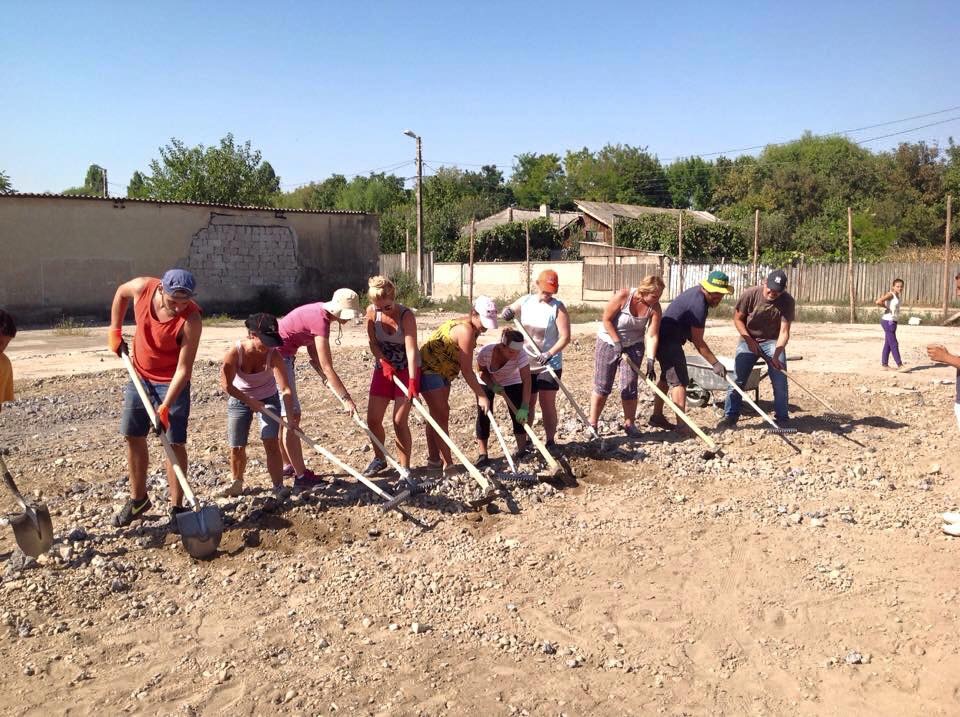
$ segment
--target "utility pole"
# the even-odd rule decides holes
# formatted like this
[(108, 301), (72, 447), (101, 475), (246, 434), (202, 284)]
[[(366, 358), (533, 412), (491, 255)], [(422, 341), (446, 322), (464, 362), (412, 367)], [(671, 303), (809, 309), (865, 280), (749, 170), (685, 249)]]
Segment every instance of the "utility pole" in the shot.
[(848, 207), (848, 273), (849, 295), (849, 303), (850, 323), (856, 323), (855, 296), (855, 291), (853, 261), (853, 240), (852, 217), (852, 208)]
[(754, 239), (753, 256), (752, 269), (751, 286), (759, 283), (759, 279), (757, 274), (758, 268), (759, 229), (759, 209), (755, 209), (755, 224)]
[(102, 176), (102, 189), (103, 197), (106, 198), (109, 196), (108, 185), (107, 171), (105, 168), (101, 168)]
[(678, 216), (678, 253), (679, 275), (679, 281), (678, 294), (684, 290), (684, 274), (683, 251), (683, 238), (682, 234), (683, 230), (683, 209), (680, 209)]
[(423, 280), (423, 214), (422, 191), (422, 142), (421, 137), (411, 130), (407, 129), (403, 134), (416, 140), (416, 153), (417, 175), (416, 195), (417, 257), (417, 281), (420, 288), (421, 292), (425, 292)]

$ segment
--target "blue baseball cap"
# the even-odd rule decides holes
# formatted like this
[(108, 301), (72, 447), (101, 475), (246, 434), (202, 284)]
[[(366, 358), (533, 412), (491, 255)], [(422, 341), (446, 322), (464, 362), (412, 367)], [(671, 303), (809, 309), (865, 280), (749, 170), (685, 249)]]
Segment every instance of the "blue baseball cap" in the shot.
[(186, 295), (185, 299), (191, 297), (195, 294), (195, 280), (193, 275), (190, 271), (183, 269), (175, 268), (167, 271), (162, 278), (162, 286), (165, 293), (171, 295)]

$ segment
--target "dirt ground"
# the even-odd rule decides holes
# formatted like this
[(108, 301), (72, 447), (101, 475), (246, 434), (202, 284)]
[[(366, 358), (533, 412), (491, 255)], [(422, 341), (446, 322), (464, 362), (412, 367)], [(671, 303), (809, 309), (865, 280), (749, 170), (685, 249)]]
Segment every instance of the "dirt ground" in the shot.
[[(22, 488), (39, 492), (52, 511), (57, 540), (50, 553), (33, 562), (18, 552), (8, 527), (0, 525), (0, 708), (5, 714), (280, 714), (317, 715), (903, 714), (948, 715), (960, 710), (956, 541), (940, 533), (939, 513), (959, 504), (953, 370), (929, 365), (921, 348), (934, 340), (960, 347), (956, 329), (901, 326), (906, 373), (879, 370), (880, 327), (800, 323), (791, 342), (792, 374), (855, 420), (842, 429), (824, 420), (814, 399), (791, 387), (791, 406), (800, 432), (787, 441), (764, 432), (760, 420), (745, 413), (739, 430), (718, 435), (726, 455), (705, 461), (699, 441), (650, 428), (635, 442), (622, 435), (616, 391), (604, 413), (608, 450), (598, 454), (561, 396), (561, 445), (567, 475), (532, 485), (508, 482), (509, 494), (476, 511), (459, 500), (470, 478), (457, 478), (411, 501), (410, 510), (426, 528), (379, 511), (371, 494), (343, 475), (332, 475), (330, 486), (277, 503), (267, 492), (262, 449), (252, 441), (247, 496), (220, 501), (228, 521), (219, 554), (210, 561), (193, 561), (166, 527), (166, 499), (158, 446), (152, 446), (152, 520), (124, 530), (109, 524), (127, 494), (125, 455), (117, 430), (123, 374), (119, 361), (104, 349), (105, 330), (63, 338), (41, 331), (22, 332), (10, 347), (19, 398), (0, 413), (0, 440)], [(209, 497), (226, 482), (225, 401), (217, 386), (218, 357), (242, 333), (240, 323), (206, 328), (191, 390), (190, 474), (198, 495)], [(299, 374), (306, 432), (361, 470), (371, 456), (364, 440), (302, 361)], [(348, 327), (334, 362), (355, 397), (364, 397), (372, 366), (361, 327)], [(582, 325), (565, 356), (565, 379), (585, 405), (590, 388), (594, 325)], [(461, 380), (453, 388), (454, 436), (472, 457), (474, 402)], [(727, 321), (708, 325), (707, 339), (721, 354), (732, 355), (734, 334)], [(694, 419), (711, 428), (720, 415), (711, 407), (690, 410)], [(414, 420), (416, 466), (424, 462), (422, 430)], [(327, 475), (333, 467), (313, 455), (311, 466)], [(763, 382), (760, 405), (770, 407), (770, 383)], [(419, 321), (425, 331), (443, 318), (430, 314)], [(379, 482), (390, 491), (397, 480), (386, 474)]]

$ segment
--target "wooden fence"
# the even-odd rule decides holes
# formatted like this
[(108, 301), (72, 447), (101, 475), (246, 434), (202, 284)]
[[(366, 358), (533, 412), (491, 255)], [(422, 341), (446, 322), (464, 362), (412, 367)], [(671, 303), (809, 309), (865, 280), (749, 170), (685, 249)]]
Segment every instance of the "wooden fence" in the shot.
[[(854, 280), (857, 305), (868, 305), (889, 289), (894, 279), (899, 278), (904, 280), (902, 300), (905, 305), (936, 308), (943, 304), (943, 264), (930, 262), (886, 262), (882, 263), (854, 263)], [(804, 264), (793, 267), (783, 267), (787, 277), (787, 291), (800, 303), (845, 305), (849, 302), (848, 265), (844, 263), (831, 264)], [(721, 270), (727, 274), (736, 293), (763, 280), (776, 267), (760, 266), (757, 270), (757, 278), (752, 277), (752, 265), (732, 264), (684, 265), (684, 288), (688, 288), (706, 278), (710, 271)], [(668, 297), (676, 296), (680, 292), (679, 274), (675, 266), (670, 278)], [(960, 272), (960, 263), (950, 267), (949, 280), (952, 286), (954, 276)], [(956, 304), (952, 287), (949, 294), (951, 306)]]

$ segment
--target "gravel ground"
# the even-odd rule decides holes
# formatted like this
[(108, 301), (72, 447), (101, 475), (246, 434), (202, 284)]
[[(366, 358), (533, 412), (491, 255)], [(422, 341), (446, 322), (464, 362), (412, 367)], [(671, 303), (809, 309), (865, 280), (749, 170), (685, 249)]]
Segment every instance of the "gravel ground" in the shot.
[[(42, 497), (52, 512), (57, 539), (50, 553), (34, 561), (16, 550), (10, 529), (0, 528), (0, 676), (5, 686), (0, 701), (5, 713), (296, 714), (430, 715), (443, 714), (955, 714), (960, 696), (954, 541), (940, 533), (938, 513), (958, 506), (950, 374), (917, 365), (907, 374), (883, 374), (869, 363), (877, 336), (852, 339), (841, 373), (824, 373), (829, 364), (817, 352), (838, 328), (808, 325), (796, 331), (797, 377), (855, 419), (841, 428), (822, 419), (816, 403), (795, 390), (790, 396), (799, 433), (786, 439), (765, 433), (759, 419), (745, 415), (739, 430), (715, 435), (725, 453), (707, 461), (698, 440), (650, 428), (636, 441), (622, 435), (616, 394), (604, 414), (605, 451), (593, 444), (561, 397), (561, 476), (537, 481), (544, 466), (534, 459), (520, 466), (526, 481), (508, 481), (489, 504), (473, 507), (480, 490), (467, 474), (441, 481), (407, 505), (416, 522), (379, 510), (376, 496), (314, 455), (310, 466), (329, 477), (328, 486), (278, 502), (269, 493), (261, 448), (252, 445), (247, 495), (219, 502), (227, 520), (217, 557), (195, 562), (166, 528), (166, 490), (158, 445), (152, 445), (152, 520), (119, 531), (109, 524), (128, 492), (123, 444), (117, 433), (123, 371), (22, 380), (17, 401), (3, 410), (0, 440), (23, 489)], [(228, 480), (224, 398), (216, 387), (217, 364), (203, 358), (194, 371), (189, 474), (198, 495), (209, 497)], [(315, 379), (301, 371), (305, 431), (359, 470), (371, 457), (364, 439)], [(566, 353), (565, 378), (585, 404), (591, 375), (592, 339), (583, 335)], [(356, 398), (364, 395), (372, 363), (357, 347), (337, 348), (334, 361)], [(461, 380), (453, 389), (453, 436), (473, 456), (473, 403)], [(712, 427), (720, 416), (710, 407), (690, 410), (697, 422)], [(424, 461), (421, 427), (412, 419), (417, 446), (415, 465)], [(732, 353), (730, 333), (718, 333), (716, 349)], [(377, 482), (392, 491), (398, 479), (386, 473)], [(762, 405), (769, 406), (769, 384), (763, 384)]]

